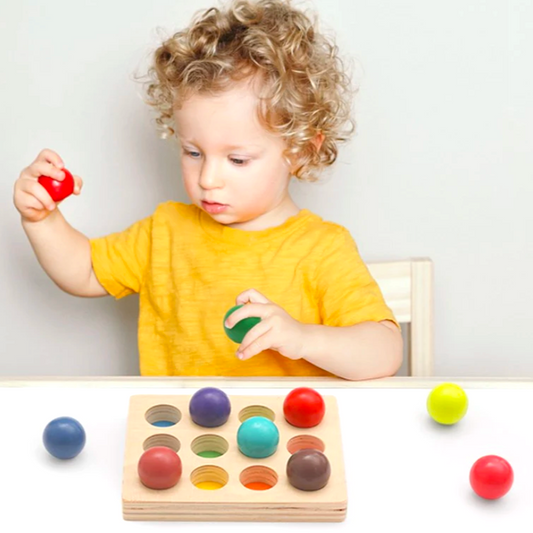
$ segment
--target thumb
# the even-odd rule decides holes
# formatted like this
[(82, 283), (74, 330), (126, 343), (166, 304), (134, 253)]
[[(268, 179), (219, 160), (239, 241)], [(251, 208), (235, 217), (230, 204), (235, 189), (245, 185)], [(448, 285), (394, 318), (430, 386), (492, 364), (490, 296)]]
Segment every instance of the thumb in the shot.
[(74, 182), (74, 193), (75, 195), (79, 195), (83, 186), (83, 181), (80, 176), (75, 175), (73, 176)]

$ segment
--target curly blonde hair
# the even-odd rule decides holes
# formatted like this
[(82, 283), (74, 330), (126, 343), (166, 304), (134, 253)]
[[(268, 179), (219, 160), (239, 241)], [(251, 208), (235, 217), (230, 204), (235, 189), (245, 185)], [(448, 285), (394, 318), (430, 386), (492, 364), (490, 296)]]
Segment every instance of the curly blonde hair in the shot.
[[(327, 38), (317, 30), (316, 14), (311, 18), (304, 12), (293, 7), (290, 0), (232, 0), (225, 10), (214, 7), (195, 13), (189, 26), (164, 41), (155, 51), (152, 64), (148, 71), (149, 78), (146, 103), (158, 111), (156, 123), (163, 139), (175, 134), (173, 113), (191, 93), (215, 95), (229, 88), (234, 83), (261, 75), (263, 95), (258, 110), (259, 121), (268, 131), (282, 136), (287, 146), (284, 156), (293, 169), (292, 175), (303, 181), (314, 181), (318, 179), (315, 170), (334, 164), (338, 153), (338, 144), (348, 140), (355, 130), (355, 122), (351, 115), (351, 101), (357, 90), (352, 87), (334, 40)], [(319, 149), (313, 141), (321, 133), (324, 139)]]

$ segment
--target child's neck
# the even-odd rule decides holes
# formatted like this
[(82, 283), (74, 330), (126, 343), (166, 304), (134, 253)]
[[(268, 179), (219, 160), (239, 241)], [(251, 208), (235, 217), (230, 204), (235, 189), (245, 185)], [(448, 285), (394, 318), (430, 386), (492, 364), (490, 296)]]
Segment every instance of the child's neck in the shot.
[(272, 210), (252, 220), (240, 223), (230, 224), (227, 226), (237, 229), (248, 231), (258, 231), (282, 225), (288, 219), (293, 216), (295, 216), (300, 212), (300, 208), (296, 205), (290, 196), (287, 196), (286, 199)]

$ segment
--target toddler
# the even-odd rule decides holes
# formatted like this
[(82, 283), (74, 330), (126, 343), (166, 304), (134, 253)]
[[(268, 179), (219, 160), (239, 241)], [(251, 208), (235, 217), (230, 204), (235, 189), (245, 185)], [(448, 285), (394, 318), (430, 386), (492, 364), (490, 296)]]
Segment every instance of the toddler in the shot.
[[(350, 114), (352, 90), (335, 45), (318, 31), (316, 20), (286, 0), (234, 0), (225, 9), (213, 8), (197, 13), (188, 27), (164, 41), (155, 52), (146, 89), (146, 102), (157, 111), (156, 123), (163, 136), (175, 138), (181, 149), (181, 173), (190, 203), (168, 201), (157, 206), (151, 215), (114, 234), (91, 239), (72, 228), (38, 179), (41, 174), (62, 181), (64, 164), (60, 154), (45, 148), (15, 182), (14, 203), (21, 215), (22, 225), (42, 268), (62, 290), (79, 297), (140, 295), (138, 338), (141, 376), (337, 376), (354, 381), (393, 375), (401, 365), (403, 347), (400, 327), (363, 261), (349, 230), (297, 205), (289, 193), (289, 180), (315, 181), (319, 172), (336, 160), (339, 142), (347, 141), (355, 126)], [(224, 332), (223, 319), (230, 307), (246, 303), (225, 320), (229, 329), (246, 317), (261, 318), (238, 346)], [(83, 180), (76, 175), (74, 194), (80, 195)]]

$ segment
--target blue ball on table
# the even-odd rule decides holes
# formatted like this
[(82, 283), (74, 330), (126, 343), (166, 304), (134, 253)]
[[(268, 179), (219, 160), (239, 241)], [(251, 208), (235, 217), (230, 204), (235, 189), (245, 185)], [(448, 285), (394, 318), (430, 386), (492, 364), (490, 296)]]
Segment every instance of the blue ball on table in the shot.
[(227, 395), (220, 389), (213, 387), (206, 387), (197, 391), (192, 397), (189, 403), (189, 412), (193, 422), (200, 426), (212, 428), (221, 426), (227, 421), (231, 412), (231, 404)]
[(77, 456), (84, 448), (86, 441), (86, 434), (82, 425), (76, 419), (69, 417), (59, 417), (48, 423), (43, 432), (43, 443), (47, 451), (53, 456), (59, 459), (71, 459)]
[(260, 416), (254, 416), (244, 421), (239, 428), (237, 434), (237, 441), (239, 450), (248, 457), (255, 458), (265, 458), (271, 456), (276, 452), (279, 442), (279, 431), (276, 425), (270, 419)]

